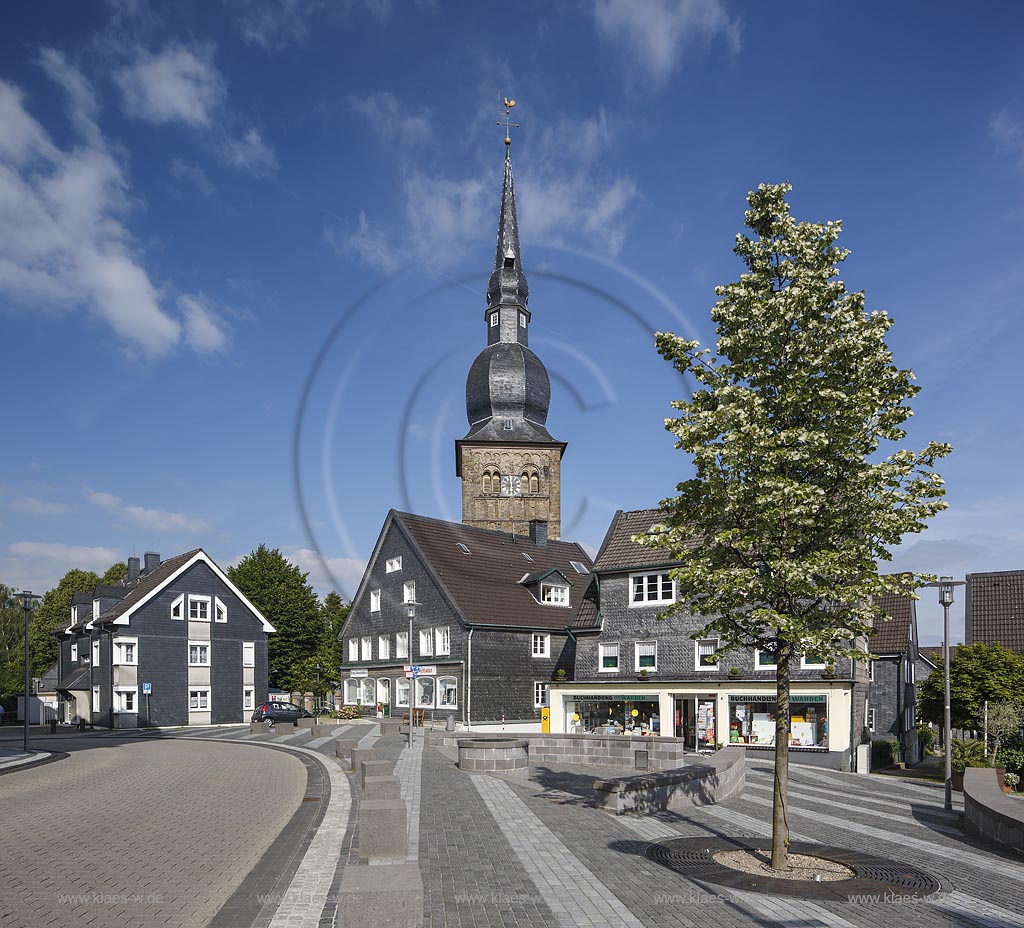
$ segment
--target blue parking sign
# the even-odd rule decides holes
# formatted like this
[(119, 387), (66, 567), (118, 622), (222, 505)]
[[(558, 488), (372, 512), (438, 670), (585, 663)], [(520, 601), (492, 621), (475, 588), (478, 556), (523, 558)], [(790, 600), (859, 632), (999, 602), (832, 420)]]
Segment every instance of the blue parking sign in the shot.
[(152, 694), (152, 684), (149, 682), (144, 682), (142, 688), (143, 694)]

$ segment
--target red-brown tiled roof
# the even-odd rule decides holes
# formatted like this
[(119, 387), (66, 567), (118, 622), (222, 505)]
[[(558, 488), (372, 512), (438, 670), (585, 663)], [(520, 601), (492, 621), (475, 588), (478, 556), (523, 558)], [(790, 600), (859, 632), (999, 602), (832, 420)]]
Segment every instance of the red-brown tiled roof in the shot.
[(971, 574), (967, 575), (965, 615), (966, 625), (966, 643), (999, 644), (1024, 655), (1024, 571), (1005, 571)]
[(909, 646), (911, 623), (915, 613), (915, 601), (907, 594), (887, 593), (878, 598), (877, 603), (890, 618), (886, 620), (881, 620), (869, 639), (868, 648), (870, 653), (879, 655), (905, 652)]

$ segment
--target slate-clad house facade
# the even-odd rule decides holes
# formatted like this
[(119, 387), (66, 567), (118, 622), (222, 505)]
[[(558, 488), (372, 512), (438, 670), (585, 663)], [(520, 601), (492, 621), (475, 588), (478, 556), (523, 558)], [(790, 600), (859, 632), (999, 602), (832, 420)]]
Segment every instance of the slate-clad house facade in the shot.
[(137, 558), (128, 559), (129, 575), (120, 585), (96, 587), (91, 594), (75, 594), (68, 626), (59, 630), (58, 687), (63, 722), (80, 721), (115, 728), (239, 723), (247, 721), (257, 703), (267, 698), (267, 638), (275, 629), (229, 580), (217, 564), (200, 548), (162, 561), (157, 553), (146, 553), (144, 569)]
[[(637, 544), (630, 539), (648, 532), (661, 520), (660, 510), (616, 512), (595, 562), (593, 580), (586, 593), (575, 633), (577, 640), (574, 680), (552, 688), (552, 731), (681, 736), (695, 749), (710, 749), (721, 743), (737, 743), (752, 751), (773, 750), (776, 669), (771, 655), (750, 649), (717, 655), (717, 639), (692, 640), (704, 622), (682, 610), (663, 620), (658, 616), (675, 601), (675, 588), (668, 572), (674, 565), (662, 551)], [(855, 747), (862, 739), (867, 671), (862, 661), (839, 660), (830, 674), (824, 663), (803, 657), (792, 673), (792, 759), (842, 769), (851, 767)]]
[(890, 593), (880, 598), (879, 605), (890, 618), (880, 625), (868, 642), (868, 651), (877, 658), (870, 662), (868, 696), (865, 718), (870, 740), (898, 741), (902, 760), (908, 764), (916, 764), (922, 759), (917, 730), (917, 703), (916, 698), (917, 678), (923, 657), (919, 654), (916, 601), (906, 594)]
[[(548, 688), (560, 669), (571, 675), (581, 597), (589, 579), (591, 561), (579, 544), (547, 540), (541, 523), (534, 523), (530, 536), (479, 528), (391, 510), (388, 515), (358, 589), (342, 635), (345, 658), (341, 668), (345, 704), (374, 707), (385, 703), (394, 715), (408, 715), (411, 700), (427, 720), (451, 717), (468, 726), (539, 727), (542, 710), (548, 706)], [(435, 666), (436, 673), (413, 683), (405, 678), (405, 665)], [(415, 601), (410, 651), (408, 602)]]

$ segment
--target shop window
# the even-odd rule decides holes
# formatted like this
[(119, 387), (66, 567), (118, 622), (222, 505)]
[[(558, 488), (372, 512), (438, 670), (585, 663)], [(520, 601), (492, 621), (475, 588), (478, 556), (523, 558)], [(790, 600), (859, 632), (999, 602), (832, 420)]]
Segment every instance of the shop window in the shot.
[(655, 671), (657, 668), (657, 641), (643, 641), (635, 643), (635, 671)]
[(377, 701), (376, 695), (377, 691), (376, 680), (369, 678), (365, 678), (360, 681), (360, 700), (363, 705), (375, 705)]
[(578, 696), (566, 707), (567, 719), (571, 718), (572, 727), (576, 732), (609, 735), (634, 735), (638, 732), (646, 734), (658, 734), (660, 730), (659, 703), (653, 699), (610, 699), (600, 696)]
[(406, 678), (400, 678), (396, 680), (395, 695), (395, 705), (398, 707), (409, 707), (409, 702), (411, 681)]
[[(774, 696), (745, 695), (729, 697), (730, 716), (729, 725), (729, 743), (755, 747), (772, 747), (775, 743), (777, 704)], [(821, 695), (801, 695), (793, 697), (791, 704), (790, 747), (797, 749), (811, 749), (826, 750), (828, 746), (827, 696)]]
[(631, 575), (631, 591), (630, 606), (638, 606), (673, 603), (675, 601), (674, 584), (668, 573), (654, 573), (650, 574), (637, 574)]
[(611, 672), (618, 671), (619, 667), (619, 643), (608, 643), (606, 644), (599, 644), (599, 671), (606, 672)]
[(438, 690), (438, 708), (454, 708), (458, 706), (457, 689), (457, 678), (450, 676), (438, 678), (437, 684)]
[(719, 639), (702, 639), (695, 642), (695, 652), (696, 656), (695, 665), (695, 669), (700, 670), (717, 670), (719, 667), (719, 658), (716, 653), (719, 643)]
[(377, 703), (384, 705), (390, 705), (391, 701), (391, 681), (387, 678), (382, 678), (377, 681)]
[(344, 701), (346, 705), (356, 705), (359, 700), (359, 687), (360, 681), (356, 679), (347, 679), (344, 684)]
[(534, 706), (538, 708), (549, 706), (549, 685), (547, 682), (539, 681), (534, 683)]
[(433, 708), (435, 704), (435, 681), (433, 677), (420, 677), (415, 680), (415, 695), (417, 708)]
[(532, 634), (532, 656), (535, 657), (545, 658), (550, 656), (550, 640), (551, 636), (548, 634)]

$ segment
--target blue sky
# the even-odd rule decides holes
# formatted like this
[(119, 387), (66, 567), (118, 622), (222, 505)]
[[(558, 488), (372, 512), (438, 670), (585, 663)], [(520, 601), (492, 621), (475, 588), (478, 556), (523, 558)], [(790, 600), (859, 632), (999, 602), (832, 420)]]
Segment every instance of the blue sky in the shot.
[[(713, 287), (740, 274), (732, 248), (749, 189), (764, 181), (790, 180), (798, 218), (844, 220), (845, 281), (896, 319), (889, 339), (899, 365), (915, 369), (921, 385), (909, 441), (950, 440), (956, 452), (943, 466), (951, 509), (897, 552), (895, 566), (945, 573), (1021, 568), (1021, 263), (1018, 244), (1024, 224), (1024, 20), (1018, 5), (744, 3), (594, 0), (560, 4), (227, 1), (169, 5), (83, 3), (10, 7), (0, 39), (0, 309), (7, 450), (0, 463), (0, 581), (44, 590), (72, 565), (100, 569), (129, 554), (203, 547), (226, 564), (266, 541), (300, 562), (323, 592), (333, 580), (350, 594), (389, 506), (458, 519), (453, 440), (465, 434), (464, 375), (484, 342), (483, 295), (493, 256), (503, 152), (497, 112), (502, 93), (517, 98), (514, 156), (525, 269), (531, 281), (532, 344), (553, 375), (550, 433), (569, 444), (563, 466), (563, 533), (596, 549), (614, 510), (656, 504), (689, 470), (660, 424), (687, 387), (653, 351), (652, 331), (666, 328), (709, 340)], [(929, 593), (921, 608), (924, 641), (936, 640), (938, 613)]]

